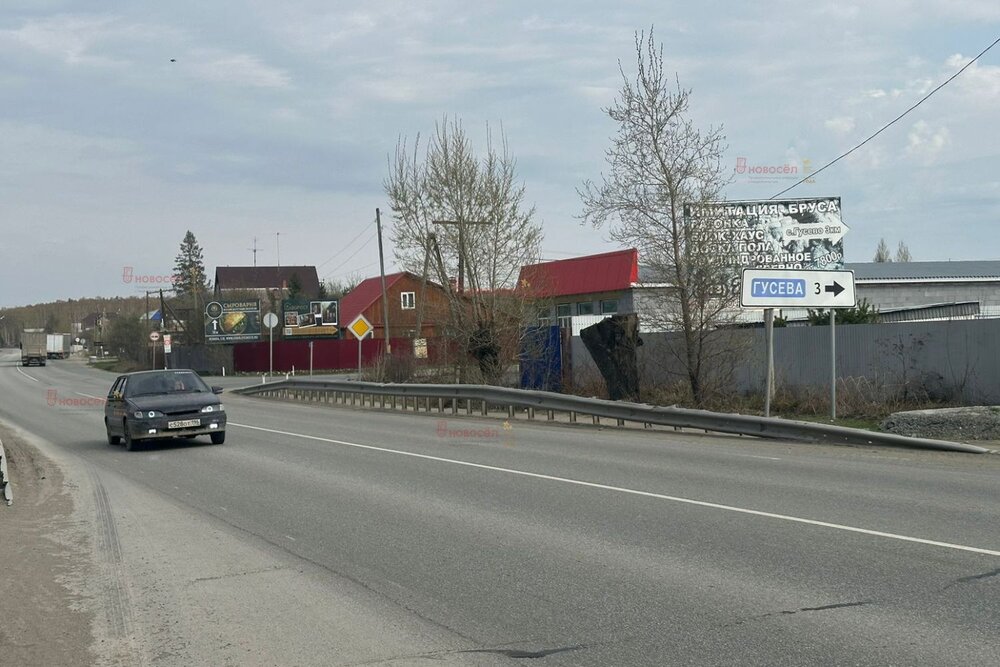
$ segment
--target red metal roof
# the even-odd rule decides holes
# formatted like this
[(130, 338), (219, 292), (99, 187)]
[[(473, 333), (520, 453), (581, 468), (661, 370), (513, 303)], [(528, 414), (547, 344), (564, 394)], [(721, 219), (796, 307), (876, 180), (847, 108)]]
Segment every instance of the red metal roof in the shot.
[[(364, 280), (340, 300), (340, 314), (341, 326), (347, 326), (360, 314), (379, 299), (382, 293), (381, 282), (381, 277), (378, 276)], [(387, 290), (405, 275), (403, 271), (385, 276)]]
[(625, 250), (541, 263), (522, 267), (518, 282), (518, 289), (528, 293), (532, 298), (553, 297), (625, 290), (638, 281), (638, 252), (635, 248)]

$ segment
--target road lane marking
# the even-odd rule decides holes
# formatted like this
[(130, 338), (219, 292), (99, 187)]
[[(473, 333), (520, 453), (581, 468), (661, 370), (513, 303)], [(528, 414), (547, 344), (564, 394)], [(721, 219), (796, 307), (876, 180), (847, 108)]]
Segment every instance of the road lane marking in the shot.
[(793, 516), (733, 506), (586, 481), (441, 457), (436, 456), (297, 433), (231, 422), (227, 425), (269, 433), (341, 445), (356, 448), (463, 466), (485, 470), (603, 490), (750, 515), (902, 541), (919, 544), (1000, 557), (1000, 551), (921, 538)]
[(19, 367), (15, 366), (15, 370), (23, 376), (34, 382), (39, 382), (39, 380), (29, 375), (23, 371)]
[(81, 392), (73, 392), (81, 396), (98, 400), (104, 400), (105, 398), (106, 397), (92, 395)]

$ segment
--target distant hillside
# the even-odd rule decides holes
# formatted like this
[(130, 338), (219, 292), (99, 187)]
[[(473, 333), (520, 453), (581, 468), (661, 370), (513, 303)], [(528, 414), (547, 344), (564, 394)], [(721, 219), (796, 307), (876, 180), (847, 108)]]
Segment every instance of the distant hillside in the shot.
[[(141, 316), (145, 308), (145, 298), (140, 296), (129, 297), (91, 298), (75, 299), (0, 309), (0, 346), (17, 345), (20, 339), (20, 331), (25, 328), (42, 328), (51, 333), (71, 333), (71, 324), (81, 322), (84, 318), (93, 313)], [(159, 308), (158, 299), (150, 301), (150, 310)]]

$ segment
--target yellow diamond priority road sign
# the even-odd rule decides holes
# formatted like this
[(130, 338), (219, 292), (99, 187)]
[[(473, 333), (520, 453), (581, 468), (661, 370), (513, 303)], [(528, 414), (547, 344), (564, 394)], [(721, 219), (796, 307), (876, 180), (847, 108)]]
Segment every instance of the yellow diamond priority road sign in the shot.
[(358, 340), (364, 339), (373, 329), (373, 325), (360, 313), (347, 327)]

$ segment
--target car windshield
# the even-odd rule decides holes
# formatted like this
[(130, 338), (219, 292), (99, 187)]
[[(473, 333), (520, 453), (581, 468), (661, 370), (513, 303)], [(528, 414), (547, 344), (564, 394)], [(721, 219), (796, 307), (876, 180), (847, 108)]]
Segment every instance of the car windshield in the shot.
[(126, 394), (130, 397), (162, 394), (208, 392), (208, 388), (198, 375), (192, 372), (174, 372), (169, 372), (145, 374), (132, 377), (128, 382)]

